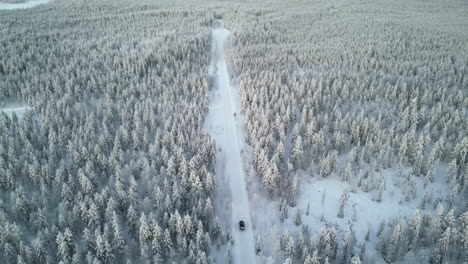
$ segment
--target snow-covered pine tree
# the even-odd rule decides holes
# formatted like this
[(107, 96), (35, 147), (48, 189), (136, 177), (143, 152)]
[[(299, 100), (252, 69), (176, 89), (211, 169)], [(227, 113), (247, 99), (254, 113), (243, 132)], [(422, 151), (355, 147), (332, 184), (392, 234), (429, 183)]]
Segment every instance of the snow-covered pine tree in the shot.
[(306, 259), (305, 263), (316, 264), (320, 264), (318, 253), (318, 252), (316, 249), (313, 253), (312, 257), (308, 256), (310, 257), (307, 259)]
[(395, 261), (399, 253), (400, 240), (401, 236), (401, 232), (402, 232), (400, 223), (398, 223), (394, 229), (391, 236), (388, 246), (386, 258), (389, 261)]
[(344, 263), (348, 263), (348, 260), (353, 253), (353, 250), (355, 242), (355, 237), (354, 232), (355, 231), (351, 230), (347, 232), (346, 235), (343, 246), (342, 253), (342, 262)]
[(444, 232), (439, 240), (437, 248), (434, 256), (432, 260), (434, 261), (432, 262), (438, 264), (442, 263), (444, 257), (448, 249), (451, 237), (451, 229), (449, 226)]
[(339, 208), (338, 212), (337, 217), (342, 218), (344, 217), (344, 212), (345, 204), (349, 197), (349, 192), (347, 188), (344, 188), (342, 194), (340, 198)]
[(231, 246), (228, 246), (226, 256), (226, 264), (231, 264), (233, 263), (232, 248)]
[(303, 162), (303, 157), (304, 153), (303, 148), (302, 137), (299, 135), (298, 135), (294, 142), (294, 145), (292, 151), (292, 156), (293, 162), (296, 168), (302, 168)]
[(117, 253), (122, 254), (126, 245), (126, 244), (125, 240), (123, 236), (123, 232), (118, 215), (115, 210), (114, 212), (113, 210), (112, 220), (113, 232), (113, 241), (114, 249)]
[(467, 257), (468, 253), (468, 211), (467, 211), (459, 217), (459, 224), (458, 237), (461, 243), (460, 256), (461, 254), (460, 258)]
[(295, 221), (295, 225), (298, 226), (302, 224), (302, 218), (301, 216), (302, 212), (300, 208), (297, 208), (296, 212)]
[(56, 239), (57, 248), (59, 259), (64, 262), (70, 262), (73, 254), (74, 246), (73, 241), (73, 237), (71, 232), (70, 229), (66, 228), (64, 232), (58, 232)]
[(409, 228), (409, 238), (408, 240), (409, 244), (408, 246), (410, 250), (415, 249), (418, 245), (419, 235), (421, 223), (421, 218), (419, 209), (417, 209), (411, 218), (410, 221), (408, 228)]
[(354, 256), (351, 260), (351, 264), (361, 264), (360, 258), (358, 256)]

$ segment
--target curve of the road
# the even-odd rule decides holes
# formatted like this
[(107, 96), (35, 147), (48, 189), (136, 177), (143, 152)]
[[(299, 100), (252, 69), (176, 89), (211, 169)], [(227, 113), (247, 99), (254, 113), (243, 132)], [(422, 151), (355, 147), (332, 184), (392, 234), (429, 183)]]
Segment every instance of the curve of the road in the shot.
[[(224, 44), (229, 34), (228, 30), (224, 28), (223, 22), (220, 19), (212, 30), (212, 38), (211, 61), (209, 69), (209, 74), (215, 81), (215, 85), (212, 94), (207, 121), (208, 132), (214, 139), (218, 148), (216, 171), (218, 184), (224, 184), (225, 193), (217, 195), (231, 195), (226, 202), (229, 206), (225, 207), (231, 212), (225, 212), (224, 224), (229, 225), (226, 229), (232, 233), (234, 240), (232, 251), (233, 263), (252, 264), (256, 263), (255, 244), (251, 221), (250, 208), (241, 156), (241, 150), (245, 143), (242, 133), (242, 123), (238, 122), (240, 111), (237, 101), (238, 95), (231, 85), (224, 55)], [(239, 230), (239, 220), (245, 221), (246, 228), (243, 232)]]

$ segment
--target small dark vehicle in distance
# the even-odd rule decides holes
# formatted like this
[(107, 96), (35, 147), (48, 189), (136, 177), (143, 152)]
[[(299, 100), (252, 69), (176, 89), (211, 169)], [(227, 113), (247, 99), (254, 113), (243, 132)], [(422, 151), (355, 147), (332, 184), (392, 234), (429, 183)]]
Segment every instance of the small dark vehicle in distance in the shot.
[(244, 221), (241, 220), (239, 223), (239, 227), (241, 231), (245, 230), (245, 225)]

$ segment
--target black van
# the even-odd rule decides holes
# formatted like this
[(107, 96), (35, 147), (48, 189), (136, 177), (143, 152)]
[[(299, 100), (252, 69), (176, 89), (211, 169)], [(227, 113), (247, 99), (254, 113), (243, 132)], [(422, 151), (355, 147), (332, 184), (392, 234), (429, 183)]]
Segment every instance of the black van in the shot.
[(239, 223), (239, 227), (241, 231), (245, 230), (245, 225), (244, 221), (241, 220)]

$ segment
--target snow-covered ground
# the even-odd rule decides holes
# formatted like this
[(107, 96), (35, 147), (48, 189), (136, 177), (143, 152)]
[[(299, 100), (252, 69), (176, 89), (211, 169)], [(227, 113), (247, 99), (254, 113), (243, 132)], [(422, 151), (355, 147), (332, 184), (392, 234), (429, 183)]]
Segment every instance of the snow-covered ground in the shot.
[(30, 109), (30, 107), (26, 105), (18, 104), (11, 104), (13, 105), (8, 105), (4, 107), (1, 107), (0, 110), (1, 111), (5, 113), (10, 117), (15, 113), (18, 118), (21, 119), (23, 115), (26, 111)]
[[(234, 263), (256, 263), (256, 256), (254, 251), (255, 241), (253, 234), (251, 221), (249, 200), (248, 198), (243, 167), (241, 158), (242, 148), (245, 144), (242, 131), (242, 123), (239, 111), (240, 107), (237, 92), (230, 84), (230, 80), (225, 59), (223, 46), (230, 32), (225, 28), (222, 21), (218, 21), (212, 33), (211, 63), (209, 69), (209, 74), (215, 81), (215, 86), (212, 92), (210, 107), (205, 126), (209, 134), (215, 140), (218, 151), (216, 159), (217, 193), (218, 200), (215, 206), (224, 226), (224, 230), (231, 233), (234, 239), (232, 254)], [(246, 231), (239, 231), (239, 220), (245, 221)]]
[(1, 1), (0, 2), (0, 10), (7, 10), (18, 9), (29, 8), (42, 4), (44, 4), (51, 1), (52, 0), (27, 0), (27, 1), (19, 3), (5, 3)]
[[(433, 183), (429, 183), (425, 189), (423, 178), (415, 179), (415, 196), (408, 201), (403, 200), (404, 195), (402, 186), (398, 187), (409, 172), (408, 169), (403, 169), (401, 177), (396, 176), (397, 172), (393, 168), (380, 171), (386, 184), (380, 203), (374, 199), (376, 192), (365, 192), (358, 188), (354, 188), (347, 183), (339, 179), (337, 171), (325, 179), (319, 176), (312, 177), (308, 174), (300, 178), (308, 179), (299, 184), (299, 189), (296, 207), (288, 207), (288, 216), (284, 222), (280, 222), (280, 202), (269, 200), (261, 185), (255, 182), (256, 176), (251, 162), (245, 162), (246, 178), (248, 182), (248, 190), (251, 198), (250, 203), (255, 235), (260, 237), (261, 251), (258, 257), (260, 263), (265, 263), (273, 259), (282, 260), (279, 241), (285, 231), (294, 234), (301, 230), (301, 226), (295, 224), (297, 211), (300, 210), (302, 224), (307, 225), (313, 237), (318, 235), (322, 227), (335, 227), (339, 236), (344, 236), (351, 228), (355, 231), (356, 240), (355, 251), (360, 251), (357, 247), (361, 243), (366, 243), (366, 249), (374, 258), (374, 263), (385, 263), (375, 251), (375, 245), (378, 240), (376, 236), (380, 223), (384, 220), (386, 224), (395, 221), (408, 220), (420, 206), (423, 201), (425, 193), (429, 194), (424, 212), (435, 211), (432, 201), (445, 198), (444, 194), (450, 192), (444, 182), (443, 172), (447, 170), (446, 166), (439, 170)], [(349, 192), (349, 197), (345, 205), (343, 218), (337, 217), (341, 196), (346, 188)], [(251, 149), (243, 153), (244, 161), (251, 160)], [(365, 236), (370, 230), (369, 242), (365, 242)], [(362, 170), (355, 178), (364, 173)]]

